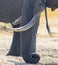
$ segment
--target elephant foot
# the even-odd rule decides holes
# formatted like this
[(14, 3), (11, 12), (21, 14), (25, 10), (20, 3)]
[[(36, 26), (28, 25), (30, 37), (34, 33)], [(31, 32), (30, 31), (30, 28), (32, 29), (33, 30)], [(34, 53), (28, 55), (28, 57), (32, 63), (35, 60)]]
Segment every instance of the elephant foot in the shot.
[(39, 55), (34, 53), (35, 54), (31, 54), (31, 55), (27, 57), (23, 57), (24, 61), (27, 63), (33, 64), (37, 64), (39, 62), (40, 58), (40, 56)]

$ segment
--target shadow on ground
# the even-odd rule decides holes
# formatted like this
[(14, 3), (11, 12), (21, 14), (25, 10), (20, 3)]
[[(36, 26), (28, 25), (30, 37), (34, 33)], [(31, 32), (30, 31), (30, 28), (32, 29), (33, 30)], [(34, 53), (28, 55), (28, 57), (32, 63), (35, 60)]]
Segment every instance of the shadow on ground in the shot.
[(13, 60), (7, 60), (10, 62), (14, 63), (14, 65), (40, 65), (38, 64), (33, 64), (21, 63), (18, 62)]

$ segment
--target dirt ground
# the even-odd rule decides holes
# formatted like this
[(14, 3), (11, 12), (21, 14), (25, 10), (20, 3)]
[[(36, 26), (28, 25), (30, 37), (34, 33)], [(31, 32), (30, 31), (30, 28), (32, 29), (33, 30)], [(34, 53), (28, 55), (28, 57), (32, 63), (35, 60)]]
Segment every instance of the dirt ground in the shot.
[[(51, 12), (49, 8), (48, 10), (48, 17), (49, 25), (51, 30), (51, 34), (53, 35), (50, 36), (47, 31), (46, 26), (45, 18), (44, 11), (41, 15), (40, 24), (38, 28), (37, 37), (36, 42), (37, 40), (37, 46), (36, 44), (37, 52), (40, 56), (41, 58), (41, 59), (39, 63), (35, 65), (58, 65), (58, 10), (54, 11), (56, 12)], [(33, 65), (31, 64), (26, 64), (21, 57), (17, 57), (13, 56), (15, 57), (11, 56), (6, 56), (7, 52), (8, 52), (11, 45), (12, 39), (13, 34), (12, 31), (6, 31), (1, 29), (1, 26), (9, 26), (7, 24), (1, 23), (0, 24), (0, 65)]]

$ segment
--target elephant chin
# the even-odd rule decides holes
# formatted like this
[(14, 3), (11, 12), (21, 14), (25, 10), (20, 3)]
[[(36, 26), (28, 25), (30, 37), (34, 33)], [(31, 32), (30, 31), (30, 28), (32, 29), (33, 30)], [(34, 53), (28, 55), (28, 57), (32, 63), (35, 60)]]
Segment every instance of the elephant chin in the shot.
[(34, 53), (35, 54), (31, 54), (31, 55), (27, 57), (28, 56), (23, 56), (23, 60), (24, 59), (26, 63), (37, 64), (39, 62), (40, 58), (40, 56), (39, 55)]

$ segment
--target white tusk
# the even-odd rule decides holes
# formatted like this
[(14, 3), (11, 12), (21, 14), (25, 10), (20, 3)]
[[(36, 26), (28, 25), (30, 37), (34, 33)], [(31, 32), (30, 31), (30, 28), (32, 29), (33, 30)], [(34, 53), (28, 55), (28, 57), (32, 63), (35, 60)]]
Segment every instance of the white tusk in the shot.
[(15, 25), (17, 25), (21, 23), (21, 20), (22, 16), (21, 16), (15, 20), (12, 24)]
[(38, 14), (34, 15), (34, 16), (31, 21), (27, 24), (18, 28), (6, 28), (9, 30), (15, 31), (16, 32), (20, 32), (25, 31), (29, 29), (35, 25), (33, 24), (35, 24), (37, 19), (39, 18), (40, 14), (39, 12)]

